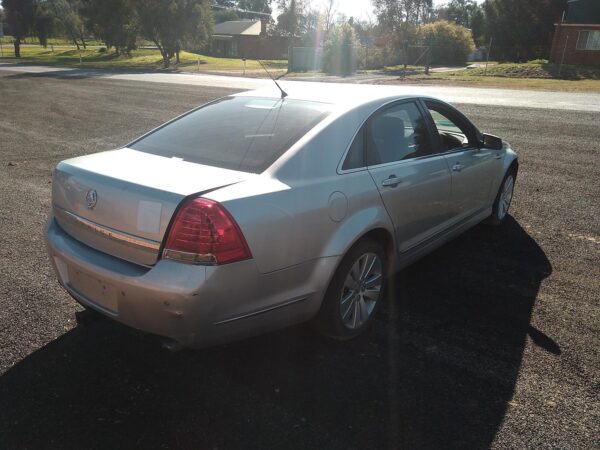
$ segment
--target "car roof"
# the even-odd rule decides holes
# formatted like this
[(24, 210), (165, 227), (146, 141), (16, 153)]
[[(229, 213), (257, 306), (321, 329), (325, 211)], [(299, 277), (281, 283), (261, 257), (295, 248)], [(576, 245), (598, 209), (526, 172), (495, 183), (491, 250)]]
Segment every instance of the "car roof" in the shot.
[[(375, 101), (381, 101), (382, 104), (388, 101), (413, 98), (423, 98), (423, 96), (406, 94), (405, 89), (392, 86), (369, 85), (334, 83), (327, 83), (292, 81), (278, 81), (282, 88), (288, 94), (286, 98), (300, 100), (320, 102), (348, 108)], [(257, 97), (278, 98), (281, 94), (275, 84), (260, 89), (238, 93), (236, 96), (250, 96)]]

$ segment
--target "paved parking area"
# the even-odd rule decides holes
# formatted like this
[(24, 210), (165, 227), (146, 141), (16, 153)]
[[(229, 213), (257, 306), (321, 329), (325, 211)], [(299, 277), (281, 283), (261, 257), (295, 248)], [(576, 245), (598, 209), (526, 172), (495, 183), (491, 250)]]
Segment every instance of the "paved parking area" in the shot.
[(484, 130), (504, 137), (520, 152), (521, 164), (511, 220), (500, 230), (479, 226), (397, 275), (388, 303), (369, 334), (350, 343), (337, 343), (322, 339), (303, 326), (217, 348), (171, 354), (159, 348), (155, 339), (103, 320), (76, 327), (73, 314), (80, 309), (58, 285), (46, 259), (42, 230), (50, 207), (51, 170), (60, 159), (115, 147), (195, 105), (232, 92), (227, 89), (81, 77), (65, 79), (45, 74), (17, 74), (3, 71), (0, 80), (0, 449), (72, 448), (163, 448), (182, 449), (293, 448), (359, 449), (368, 448), (595, 448), (600, 434), (600, 136), (600, 113), (468, 105), (458, 106)]

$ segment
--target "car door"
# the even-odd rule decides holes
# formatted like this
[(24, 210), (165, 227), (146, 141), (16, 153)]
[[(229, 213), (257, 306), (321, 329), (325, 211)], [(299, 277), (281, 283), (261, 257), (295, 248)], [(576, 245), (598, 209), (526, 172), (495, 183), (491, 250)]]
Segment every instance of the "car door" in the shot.
[(376, 112), (367, 123), (366, 141), (367, 153), (367, 168), (377, 186), (386, 208), (394, 224), (399, 251), (404, 252), (429, 239), (444, 229), (452, 218), (451, 205), (451, 176), (443, 155), (435, 154), (432, 150), (430, 129), (416, 100), (395, 103)]
[(452, 207), (457, 222), (479, 213), (489, 206), (489, 201), (494, 181), (502, 163), (500, 151), (481, 148), (477, 129), (460, 113), (448, 105), (426, 99), (425, 104), (433, 123), (434, 133), (434, 148), (437, 144), (438, 151), (444, 154), (452, 176)]

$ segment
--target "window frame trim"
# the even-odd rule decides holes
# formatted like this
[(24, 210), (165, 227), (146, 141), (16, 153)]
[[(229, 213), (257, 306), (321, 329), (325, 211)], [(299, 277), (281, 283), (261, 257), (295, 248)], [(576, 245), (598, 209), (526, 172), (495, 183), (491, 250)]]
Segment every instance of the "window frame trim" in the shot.
[(585, 41), (586, 47), (590, 39), (590, 37), (589, 33), (598, 33), (600, 36), (600, 30), (578, 30), (578, 35), (575, 49), (576, 51), (580, 51), (589, 52), (589, 51), (596, 52), (600, 51), (600, 44), (598, 48), (582, 48), (579, 46), (581, 39), (582, 32), (583, 33), (588, 33), (588, 35)]
[(350, 151), (354, 143), (356, 138), (361, 131), (366, 125), (368, 119), (365, 119), (357, 129), (353, 135), (347, 147), (344, 152), (337, 169), (337, 173), (341, 175), (342, 174), (358, 172), (362, 171), (367, 170), (366, 161), (366, 131), (363, 135), (363, 161), (364, 165), (360, 167), (348, 169), (343, 169), (343, 166), (347, 159)]
[[(444, 155), (448, 155), (462, 151), (473, 150), (479, 151), (482, 147), (482, 134), (478, 128), (463, 114), (451, 105), (439, 101), (439, 100), (431, 98), (421, 98), (422, 105), (426, 112), (426, 117), (429, 122), (429, 126), (432, 132), (435, 136), (435, 141), (438, 147), (438, 152), (435, 154)], [(476, 139), (476, 143), (472, 144), (467, 147), (461, 147), (443, 151), (443, 148), (441, 140), (439, 136), (439, 132), (427, 105), (427, 102), (437, 105), (443, 110), (448, 110), (452, 114), (457, 115), (459, 119), (465, 122)], [(433, 133), (434, 129), (438, 133)]]
[(353, 144), (359, 132), (365, 127), (370, 127), (371, 120), (379, 113), (392, 107), (406, 103), (414, 103), (420, 113), (425, 121), (430, 144), (433, 151), (434, 137), (433, 130), (428, 118), (429, 114), (422, 104), (423, 98), (415, 96), (404, 98), (391, 100), (378, 107), (364, 119), (353, 135), (353, 136), (344, 152), (337, 169), (339, 175), (369, 170), (371, 168), (373, 168), (419, 160), (435, 157), (440, 155), (440, 153), (434, 153), (417, 157), (373, 165), (368, 165), (368, 161), (367, 154), (368, 150), (367, 145), (367, 137), (369, 130), (365, 130), (363, 137), (363, 160), (365, 165), (359, 168), (349, 169), (342, 169), (343, 165), (347, 158), (349, 151)]

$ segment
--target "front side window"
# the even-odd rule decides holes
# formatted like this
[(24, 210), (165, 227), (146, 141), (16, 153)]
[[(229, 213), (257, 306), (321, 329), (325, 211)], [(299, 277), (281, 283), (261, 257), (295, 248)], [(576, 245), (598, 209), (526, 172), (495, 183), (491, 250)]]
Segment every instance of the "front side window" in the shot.
[(240, 97), (227, 97), (200, 108), (162, 127), (133, 143), (129, 147), (135, 150), (158, 155), (222, 168), (257, 173), (264, 171), (289, 149), (292, 145), (329, 114), (331, 105), (317, 102), (285, 99), (265, 98), (238, 96)]
[(431, 154), (431, 146), (429, 140), (428, 129), (423, 117), (415, 103), (410, 102), (392, 106), (376, 114), (370, 121), (370, 129), (368, 135), (368, 149), (367, 153), (368, 165), (375, 165), (404, 160)]
[(469, 125), (463, 121), (460, 117), (454, 115), (451, 111), (433, 103), (426, 102), (427, 107), (435, 125), (436, 130), (439, 135), (442, 151), (448, 151), (463, 148), (469, 148), (475, 144), (469, 141), (474, 140)]
[(578, 37), (577, 44), (576, 46), (577, 50), (600, 50), (600, 31), (594, 30), (590, 30), (588, 31), (580, 31)]

